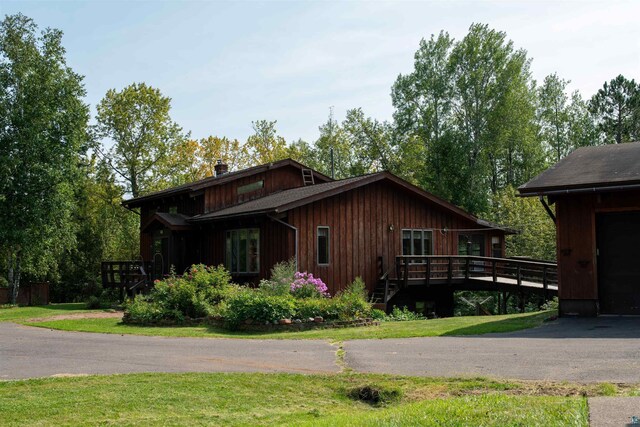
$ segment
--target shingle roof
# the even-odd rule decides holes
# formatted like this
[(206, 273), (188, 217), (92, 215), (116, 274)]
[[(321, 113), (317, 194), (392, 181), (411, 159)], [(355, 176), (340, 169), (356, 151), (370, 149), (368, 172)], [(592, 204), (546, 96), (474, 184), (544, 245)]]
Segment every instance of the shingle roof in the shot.
[(193, 226), (187, 221), (191, 218), (183, 214), (177, 213), (157, 212), (152, 216), (142, 225), (142, 229), (146, 229), (149, 225), (155, 221), (159, 222), (171, 229), (188, 229)]
[(235, 205), (215, 212), (199, 215), (192, 218), (191, 221), (202, 221), (218, 219), (236, 216), (249, 215), (259, 213), (272, 213), (282, 210), (286, 210), (286, 207), (291, 204), (303, 204), (306, 200), (331, 193), (336, 190), (341, 190), (349, 186), (366, 180), (370, 180), (380, 174), (372, 174), (342, 180), (291, 189), (275, 193), (256, 199)]
[(417, 196), (430, 201), (483, 227), (499, 229), (509, 233), (516, 233), (515, 230), (480, 219), (434, 195), (420, 189), (388, 172), (381, 172), (346, 179), (286, 190), (213, 212), (190, 217), (189, 222), (199, 222), (220, 220), (228, 218), (264, 214), (273, 214), (281, 212), (319, 200), (346, 191), (378, 181), (387, 180), (413, 193)]
[(567, 192), (574, 190), (602, 191), (613, 186), (628, 186), (640, 184), (640, 142), (591, 147), (578, 148), (555, 165), (523, 185), (518, 189), (521, 195), (538, 195)]
[[(308, 169), (309, 168), (291, 159), (285, 159), (275, 162), (256, 166), (232, 172), (229, 172), (219, 176), (208, 177), (201, 180), (172, 187), (167, 189), (154, 192), (124, 201), (123, 205), (131, 207), (137, 206), (146, 201), (166, 197), (183, 193), (187, 193), (200, 190), (211, 186), (218, 185), (268, 170), (277, 168), (289, 165), (300, 168)], [(314, 170), (314, 177), (323, 181), (329, 181), (332, 179), (319, 172)]]

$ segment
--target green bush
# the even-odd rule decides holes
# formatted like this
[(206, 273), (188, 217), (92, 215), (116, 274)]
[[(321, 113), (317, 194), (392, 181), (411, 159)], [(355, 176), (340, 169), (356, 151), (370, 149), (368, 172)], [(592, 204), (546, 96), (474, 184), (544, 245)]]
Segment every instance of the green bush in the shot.
[(371, 318), (374, 320), (379, 321), (383, 321), (387, 320), (387, 316), (385, 312), (382, 310), (376, 309), (372, 309), (371, 312)]
[(95, 296), (91, 295), (87, 300), (86, 303), (86, 308), (89, 309), (99, 309), (101, 306), (101, 302), (99, 298)]
[(390, 315), (388, 315), (386, 320), (391, 321), (404, 321), (423, 320), (427, 318), (423, 315), (410, 310), (405, 306), (401, 309), (396, 306), (394, 306), (392, 311)]
[(295, 307), (295, 301), (293, 297), (289, 295), (280, 296), (267, 294), (259, 290), (251, 289), (247, 289), (234, 295), (227, 301), (227, 306), (225, 320), (225, 326), (232, 329), (237, 327), (241, 323), (248, 320), (259, 323), (272, 322), (287, 318), (292, 318), (296, 312)]
[(307, 299), (296, 299), (295, 303), (296, 305), (296, 312), (295, 317), (301, 319), (306, 319), (319, 316), (328, 319), (337, 318), (330, 316), (331, 308), (333, 301), (327, 298), (309, 298)]
[(208, 317), (223, 318), (226, 327), (233, 328), (249, 320), (256, 323), (276, 322), (281, 319), (304, 319), (320, 316), (327, 320), (350, 320), (371, 316), (371, 305), (367, 300), (364, 282), (358, 278), (342, 292), (332, 298), (324, 297), (313, 282), (314, 293), (305, 299), (300, 295), (294, 296), (291, 290), (291, 278), (296, 279), (296, 274), (306, 283), (316, 279), (306, 273), (294, 273), (289, 277), (293, 264), (289, 262), (275, 266), (272, 275), (278, 282), (262, 282), (258, 290), (233, 284), (227, 271), (222, 267), (207, 267), (200, 265), (192, 266), (181, 278), (171, 274), (166, 280), (155, 281), (155, 286), (147, 296), (139, 296), (125, 305), (125, 321), (137, 323), (157, 323), (164, 320), (182, 322), (186, 317), (195, 318)]
[[(142, 295), (138, 295), (132, 300), (125, 303), (125, 321), (129, 321), (135, 323), (156, 323), (165, 320), (176, 320), (177, 313), (168, 311), (160, 304), (150, 300), (146, 297)], [(180, 320), (184, 319), (183, 315)]]
[(371, 316), (372, 305), (367, 299), (368, 294), (367, 293), (364, 281), (358, 276), (346, 289), (339, 293), (332, 299), (336, 305), (335, 309), (338, 314), (338, 318), (342, 320), (350, 320), (358, 318), (366, 318)]
[(260, 280), (259, 288), (266, 293), (273, 295), (285, 295), (290, 292), (291, 284), (294, 280), (294, 276), (296, 272), (296, 263), (294, 258), (290, 259), (290, 260), (278, 263), (273, 266), (271, 270), (269, 280)]

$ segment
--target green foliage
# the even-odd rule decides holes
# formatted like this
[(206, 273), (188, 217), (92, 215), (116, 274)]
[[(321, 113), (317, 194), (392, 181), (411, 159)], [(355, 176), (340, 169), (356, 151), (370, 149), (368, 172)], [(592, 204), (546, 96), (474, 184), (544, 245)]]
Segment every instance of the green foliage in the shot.
[(407, 321), (422, 320), (426, 319), (424, 315), (414, 312), (410, 310), (405, 306), (401, 309), (396, 306), (394, 306), (391, 313), (387, 316), (386, 321)]
[(225, 324), (228, 328), (233, 329), (237, 327), (241, 322), (248, 320), (259, 323), (272, 322), (282, 319), (291, 319), (295, 313), (295, 299), (290, 295), (277, 296), (273, 295), (267, 295), (258, 291), (250, 289), (245, 289), (228, 299), (227, 315), (225, 317)]
[(365, 318), (370, 317), (372, 308), (371, 304), (367, 301), (368, 295), (365, 283), (360, 277), (355, 277), (357, 278), (342, 291), (337, 293), (332, 299), (335, 305), (335, 310), (334, 315), (342, 320), (350, 320), (358, 318)]
[(181, 313), (167, 310), (161, 303), (153, 301), (147, 297), (138, 294), (134, 299), (126, 303), (125, 308), (125, 320), (131, 321), (135, 323), (148, 324), (158, 323), (166, 319), (183, 320), (183, 317)]
[(86, 308), (89, 309), (97, 309), (101, 308), (101, 302), (99, 298), (95, 296), (90, 296), (87, 300), (86, 304)]
[(144, 193), (165, 187), (171, 177), (179, 171), (180, 166), (170, 154), (186, 139), (181, 129), (170, 117), (170, 98), (163, 96), (160, 90), (142, 83), (133, 83), (119, 92), (111, 88), (97, 106), (96, 124), (94, 131), (96, 138), (113, 141), (113, 146), (103, 157), (123, 181), (127, 192), (136, 197)]
[(386, 314), (383, 310), (377, 309), (372, 309), (371, 312), (371, 318), (374, 320), (379, 321), (383, 321), (387, 319), (387, 315)]
[(536, 144), (533, 122), (535, 115), (535, 99), (529, 69), (529, 61), (524, 50), (516, 50), (503, 32), (492, 30), (487, 25), (473, 24), (464, 38), (456, 42), (445, 32), (422, 41), (415, 55), (414, 71), (406, 75), (400, 75), (393, 86), (392, 93), (397, 130), (401, 135), (401, 151), (423, 154), (412, 168), (417, 182), (426, 189), (473, 212), (482, 211), (487, 205), (487, 196), (489, 189), (494, 192), (506, 185), (517, 185), (530, 178), (542, 168), (541, 153)]
[(634, 141), (640, 139), (640, 86), (633, 79), (629, 80), (620, 74), (609, 82), (605, 82), (603, 86), (591, 99), (589, 103), (589, 109), (596, 116), (598, 129), (602, 132), (607, 143), (620, 143)]
[(284, 159), (289, 157), (287, 146), (285, 139), (277, 134), (275, 127), (277, 121), (259, 120), (251, 123), (255, 132), (249, 137), (245, 146), (249, 156), (249, 163), (254, 165), (264, 164)]
[(291, 283), (293, 283), (295, 274), (297, 270), (295, 258), (290, 259), (276, 264), (272, 267), (269, 280), (262, 280), (259, 285), (259, 286), (265, 293), (273, 295), (285, 295), (289, 293), (291, 289)]
[(61, 30), (49, 29), (39, 32), (35, 23), (24, 15), (18, 14), (5, 17), (0, 26), (0, 252), (2, 262), (6, 262), (7, 279), (14, 290), (12, 298), (17, 298), (21, 275), (25, 273), (35, 278), (57, 275), (57, 260), (66, 250), (74, 245), (74, 225), (71, 220), (73, 208), (73, 184), (78, 172), (79, 157), (87, 143), (88, 106), (82, 100), (86, 93), (81, 78), (66, 63)]
[(555, 224), (549, 217), (539, 200), (535, 198), (522, 198), (517, 196), (515, 188), (511, 187), (506, 187), (491, 198), (490, 209), (483, 215), (488, 219), (497, 223), (507, 224), (520, 232), (506, 237), (506, 256), (525, 256), (540, 260), (554, 261), (556, 257), (556, 251)]
[[(238, 287), (232, 284), (230, 275), (222, 266), (214, 267), (209, 267), (202, 265), (193, 265), (183, 277), (170, 276), (164, 280), (158, 280), (154, 283), (154, 287), (148, 296), (142, 297), (138, 296), (131, 302), (127, 303), (125, 309), (127, 320), (139, 323), (149, 322), (152, 317), (156, 321), (163, 319), (178, 321), (183, 321), (185, 317), (198, 318), (219, 314), (221, 310), (214, 307), (220, 302), (239, 292)], [(141, 307), (145, 304), (150, 304), (147, 308)]]
[(545, 311), (548, 310), (553, 310), (557, 311), (559, 308), (559, 301), (558, 297), (552, 297), (554, 298), (546, 302), (541, 306), (541, 310)]

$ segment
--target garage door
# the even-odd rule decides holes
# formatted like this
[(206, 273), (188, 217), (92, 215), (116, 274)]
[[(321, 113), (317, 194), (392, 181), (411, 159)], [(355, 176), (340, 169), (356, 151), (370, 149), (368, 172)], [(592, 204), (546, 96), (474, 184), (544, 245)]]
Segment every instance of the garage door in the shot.
[(600, 306), (600, 312), (604, 314), (640, 314), (640, 212), (615, 213), (599, 214), (597, 218), (598, 274), (598, 287)]

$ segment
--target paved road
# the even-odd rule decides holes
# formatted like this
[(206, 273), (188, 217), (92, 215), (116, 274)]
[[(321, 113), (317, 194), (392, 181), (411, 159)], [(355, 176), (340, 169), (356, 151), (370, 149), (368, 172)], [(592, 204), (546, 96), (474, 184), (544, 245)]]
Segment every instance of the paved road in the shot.
[(632, 417), (640, 418), (640, 397), (595, 397), (589, 399), (590, 423), (590, 427), (609, 427), (632, 426)]
[(474, 375), (537, 380), (562, 380), (584, 382), (596, 382), (605, 381), (627, 383), (640, 383), (640, 317), (601, 317), (596, 319), (561, 319), (536, 328), (514, 333), (485, 335), (472, 337), (447, 337), (348, 341), (345, 345), (347, 364), (356, 371), (425, 376), (465, 376)]
[(0, 379), (12, 379), (58, 375), (126, 373), (139, 372), (270, 372), (315, 373), (338, 372), (340, 368), (336, 364), (336, 348), (324, 341), (312, 340), (255, 340), (174, 338), (85, 333), (56, 331), (7, 323), (0, 323)]
[[(640, 382), (640, 318), (601, 317), (597, 319), (561, 319), (538, 328), (515, 333), (465, 337), (449, 337), (348, 341), (344, 343), (347, 365), (356, 371), (428, 376), (461, 376), (479, 375), (505, 378), (580, 381)], [(55, 331), (0, 322), (0, 379), (19, 378), (71, 374), (96, 374), (142, 372), (183, 372), (190, 371), (213, 372), (337, 372), (335, 348), (321, 340), (260, 340), (173, 338), (111, 335)]]

